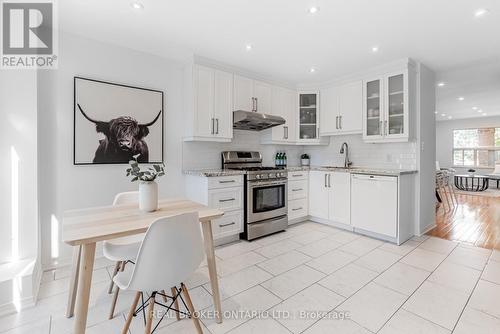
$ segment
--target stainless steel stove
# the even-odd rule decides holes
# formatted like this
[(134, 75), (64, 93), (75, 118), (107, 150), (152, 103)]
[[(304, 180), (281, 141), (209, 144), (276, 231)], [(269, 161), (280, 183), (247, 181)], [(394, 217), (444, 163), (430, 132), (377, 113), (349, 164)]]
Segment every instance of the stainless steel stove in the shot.
[(262, 157), (259, 152), (233, 151), (222, 152), (222, 167), (225, 169), (234, 169), (246, 171), (245, 180), (245, 208), (244, 231), (241, 235), (243, 239), (250, 240), (284, 230), (288, 227), (287, 206), (287, 171), (276, 167), (262, 167)]

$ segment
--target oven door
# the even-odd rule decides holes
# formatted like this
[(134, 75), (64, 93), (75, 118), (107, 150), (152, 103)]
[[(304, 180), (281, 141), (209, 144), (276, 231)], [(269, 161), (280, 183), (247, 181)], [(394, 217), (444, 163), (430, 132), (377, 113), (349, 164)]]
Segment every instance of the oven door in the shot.
[(247, 189), (247, 222), (252, 223), (285, 215), (287, 214), (287, 180), (276, 180), (274, 181), (249, 181)]

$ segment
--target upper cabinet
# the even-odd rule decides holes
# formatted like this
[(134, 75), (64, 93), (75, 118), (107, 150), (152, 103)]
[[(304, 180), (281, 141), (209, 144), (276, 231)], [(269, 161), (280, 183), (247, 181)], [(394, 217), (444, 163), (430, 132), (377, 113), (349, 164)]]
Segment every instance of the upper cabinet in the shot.
[(263, 82), (254, 80), (238, 75), (234, 75), (234, 106), (233, 110), (238, 110), (251, 111), (263, 113), (271, 113), (272, 95), (272, 86)]
[(363, 84), (361, 80), (352, 83), (326, 88), (321, 90), (321, 100), (320, 117), (321, 121), (320, 128), (320, 136), (327, 136), (345, 134), (353, 134), (362, 133), (363, 124), (362, 119)]
[(300, 145), (315, 145), (328, 144), (329, 140), (326, 138), (322, 138), (319, 136), (320, 120), (320, 95), (318, 91), (302, 91), (298, 93), (298, 114), (296, 130), (297, 132), (297, 143)]
[(274, 86), (272, 87), (271, 110), (270, 114), (280, 116), (285, 119), (285, 124), (273, 127), (269, 129), (262, 131), (261, 143), (266, 144), (295, 144), (297, 140), (296, 135), (296, 130), (297, 100), (295, 91), (282, 87)]
[(408, 70), (397, 72), (370, 79), (364, 81), (363, 96), (363, 140), (369, 142), (389, 142), (408, 141), (410, 135), (409, 122), (409, 105), (408, 98), (409, 94), (408, 83)]
[(187, 133), (184, 141), (215, 141), (226, 142), (231, 141), (233, 134), (232, 110), (233, 106), (233, 74), (203, 66), (197, 65), (193, 65), (187, 73), (188, 78), (187, 91)]

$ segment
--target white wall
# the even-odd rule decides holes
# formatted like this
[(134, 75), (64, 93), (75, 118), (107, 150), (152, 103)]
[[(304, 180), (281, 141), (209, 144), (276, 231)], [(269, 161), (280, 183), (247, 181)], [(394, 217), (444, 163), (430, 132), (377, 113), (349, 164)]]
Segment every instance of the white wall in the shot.
[[(2, 171), (0, 175), (0, 313), (11, 311), (14, 306), (13, 301), (18, 307), (27, 302), (32, 302), (33, 287), (38, 284), (32, 276), (39, 267), (38, 249), (39, 245), (37, 175), (37, 72), (28, 70), (0, 70), (0, 114), (2, 121), (0, 125), (0, 167)], [(14, 283), (14, 276), (18, 277)]]
[[(42, 253), (43, 265), (48, 266), (58, 259), (51, 259), (51, 216), (54, 215), (58, 222), (62, 223), (62, 215), (64, 210), (110, 204), (117, 192), (135, 190), (138, 186), (125, 177), (125, 165), (73, 166), (73, 76), (80, 76), (162, 90), (165, 94), (165, 134), (164, 145), (166, 164), (166, 176), (159, 181), (161, 196), (183, 196), (182, 155), (182, 144), (181, 140), (183, 103), (182, 89), (183, 75), (183, 64), (163, 58), (74, 36), (64, 33), (60, 33), (60, 46), (59, 69), (50, 73), (43, 73), (40, 85), (48, 88), (40, 97), (40, 113), (47, 121), (40, 124), (40, 144), (47, 155), (41, 157), (41, 167), (46, 174), (41, 183), (41, 192), (50, 198), (45, 198), (41, 209), (43, 245)], [(71, 249), (59, 242), (60, 259), (67, 259), (71, 257)]]
[[(500, 127), (500, 116), (496, 116), (494, 117), (485, 117), (451, 120), (442, 121), (436, 122), (436, 131), (437, 135), (436, 140), (436, 155), (441, 167), (450, 167), (454, 168), (459, 172), (464, 172), (469, 168), (457, 168), (453, 167), (452, 155), (453, 143), (453, 130), (458, 129), (476, 128), (485, 127)], [(479, 171), (487, 173), (491, 173), (494, 169), (476, 169)]]

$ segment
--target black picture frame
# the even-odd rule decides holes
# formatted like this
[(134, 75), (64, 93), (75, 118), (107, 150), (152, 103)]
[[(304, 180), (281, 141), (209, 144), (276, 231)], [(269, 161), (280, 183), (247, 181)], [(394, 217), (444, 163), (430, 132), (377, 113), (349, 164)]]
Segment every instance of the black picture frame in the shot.
[(128, 164), (128, 162), (85, 162), (77, 161), (77, 136), (76, 132), (77, 112), (77, 80), (83, 80), (96, 83), (121, 87), (125, 88), (141, 90), (161, 94), (161, 108), (159, 120), (161, 121), (161, 141), (160, 145), (161, 153), (161, 161), (153, 160), (147, 162), (147, 164), (158, 164), (165, 163), (164, 141), (165, 131), (165, 126), (164, 121), (165, 117), (164, 98), (164, 92), (160, 90), (119, 83), (95, 79), (79, 76), (74, 76), (73, 81), (73, 165), (77, 166), (92, 165), (121, 165)]

